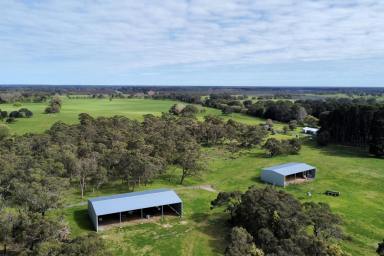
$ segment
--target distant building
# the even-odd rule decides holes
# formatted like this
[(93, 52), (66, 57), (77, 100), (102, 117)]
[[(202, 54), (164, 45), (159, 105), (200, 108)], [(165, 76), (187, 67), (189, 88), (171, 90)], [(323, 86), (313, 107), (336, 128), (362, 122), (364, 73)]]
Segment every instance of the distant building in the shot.
[(157, 93), (155, 91), (151, 90), (147, 92), (147, 95), (149, 96), (153, 96)]
[(282, 186), (284, 187), (289, 184), (295, 184), (304, 182), (315, 179), (316, 173), (316, 167), (314, 167), (305, 163), (297, 163), (293, 162), (269, 167), (262, 169), (261, 178), (262, 181), (278, 186)]
[(179, 197), (173, 190), (165, 189), (158, 189), (156, 190), (151, 190), (106, 196), (94, 198), (88, 200), (88, 213), (96, 231), (98, 231), (100, 226), (103, 226), (113, 224), (119, 224), (126, 221), (135, 220), (146, 218), (150, 218), (154, 216), (161, 216), (162, 219), (164, 215), (175, 215), (182, 216), (183, 206), (182, 200)]
[(316, 135), (319, 129), (317, 128), (305, 127), (302, 129), (303, 133), (307, 134)]

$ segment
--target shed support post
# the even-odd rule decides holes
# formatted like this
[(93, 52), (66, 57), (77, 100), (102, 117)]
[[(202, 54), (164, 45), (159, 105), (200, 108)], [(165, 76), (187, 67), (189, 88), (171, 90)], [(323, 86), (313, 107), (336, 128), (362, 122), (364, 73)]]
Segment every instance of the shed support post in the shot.
[(122, 216), (120, 211), (119, 215), (120, 219), (120, 225), (121, 223)]
[(141, 209), (141, 218), (143, 218), (143, 209)]
[(161, 219), (163, 220), (164, 219), (163, 214), (163, 206), (161, 206)]

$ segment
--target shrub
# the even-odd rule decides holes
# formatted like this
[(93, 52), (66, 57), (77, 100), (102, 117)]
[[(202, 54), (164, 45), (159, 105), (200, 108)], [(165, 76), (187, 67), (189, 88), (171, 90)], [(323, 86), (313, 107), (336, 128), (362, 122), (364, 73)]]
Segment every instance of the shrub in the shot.
[(6, 120), (7, 123), (13, 123), (17, 120), (16, 119), (12, 117), (8, 117)]
[(169, 113), (176, 115), (182, 114), (181, 113), (184, 109), (186, 106), (184, 104), (178, 103), (176, 104), (175, 104), (170, 108)]
[(0, 109), (0, 120), (2, 120), (8, 116), (8, 112), (6, 111), (1, 111)]
[(267, 156), (271, 157), (279, 155), (290, 154), (298, 154), (301, 148), (301, 143), (298, 139), (282, 140), (278, 140), (274, 138), (269, 138), (266, 142), (263, 147), (266, 151)]
[(186, 106), (185, 106), (181, 112), (181, 115), (187, 117), (192, 117), (196, 115), (199, 111), (199, 109), (195, 106), (190, 104)]
[(10, 130), (8, 126), (3, 124), (0, 124), (0, 140), (1, 140), (7, 137), (8, 135), (9, 137), (10, 131)]
[(12, 118), (18, 118), (22, 117), (22, 114), (18, 111), (12, 111), (11, 113), (10, 111), (9, 117)]
[(297, 121), (295, 120), (291, 120), (289, 123), (289, 129), (293, 131), (294, 130), (297, 128)]
[(25, 117), (29, 118), (33, 116), (33, 112), (26, 108), (21, 108), (20, 110), (19, 108), (19, 113), (23, 115), (23, 117)]

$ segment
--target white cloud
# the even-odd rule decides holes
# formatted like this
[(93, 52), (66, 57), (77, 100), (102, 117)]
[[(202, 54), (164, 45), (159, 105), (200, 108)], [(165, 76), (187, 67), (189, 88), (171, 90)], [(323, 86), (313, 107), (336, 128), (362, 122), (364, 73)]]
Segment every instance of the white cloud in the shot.
[(44, 0), (29, 1), (1, 0), (0, 5), (0, 63), (34, 63), (38, 62), (51, 63), (69, 62), (78, 65), (102, 66), (111, 70), (117, 69), (122, 70), (138, 67), (147, 67), (171, 65), (193, 65), (198, 64), (211, 65), (240, 63), (247, 64), (274, 63), (288, 61), (319, 60), (339, 60), (355, 58), (366, 58), (384, 55), (384, 2), (365, 0), (325, 0), (321, 1), (283, 0), (254, 1), (250, 0), (188, 0), (138, 1)]

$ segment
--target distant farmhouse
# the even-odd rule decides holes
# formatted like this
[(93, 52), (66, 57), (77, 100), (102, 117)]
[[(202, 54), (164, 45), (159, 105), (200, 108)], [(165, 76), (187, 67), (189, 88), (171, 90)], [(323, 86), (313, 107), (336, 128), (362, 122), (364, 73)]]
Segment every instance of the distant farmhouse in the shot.
[(302, 132), (306, 134), (317, 135), (317, 133), (319, 130), (318, 128), (304, 127), (303, 129), (302, 127)]
[(94, 198), (88, 200), (88, 213), (96, 231), (101, 227), (113, 224), (119, 224), (123, 222), (138, 220), (145, 218), (148, 219), (157, 216), (172, 215), (182, 216), (183, 209), (183, 205), (182, 201), (179, 197), (173, 190), (165, 189), (158, 189), (156, 190), (151, 190), (106, 196)]
[(275, 185), (284, 187), (289, 184), (295, 184), (304, 182), (309, 181), (314, 179), (316, 175), (316, 167), (314, 167), (305, 163), (297, 163), (293, 162), (269, 167), (262, 169), (261, 178), (262, 181)]

